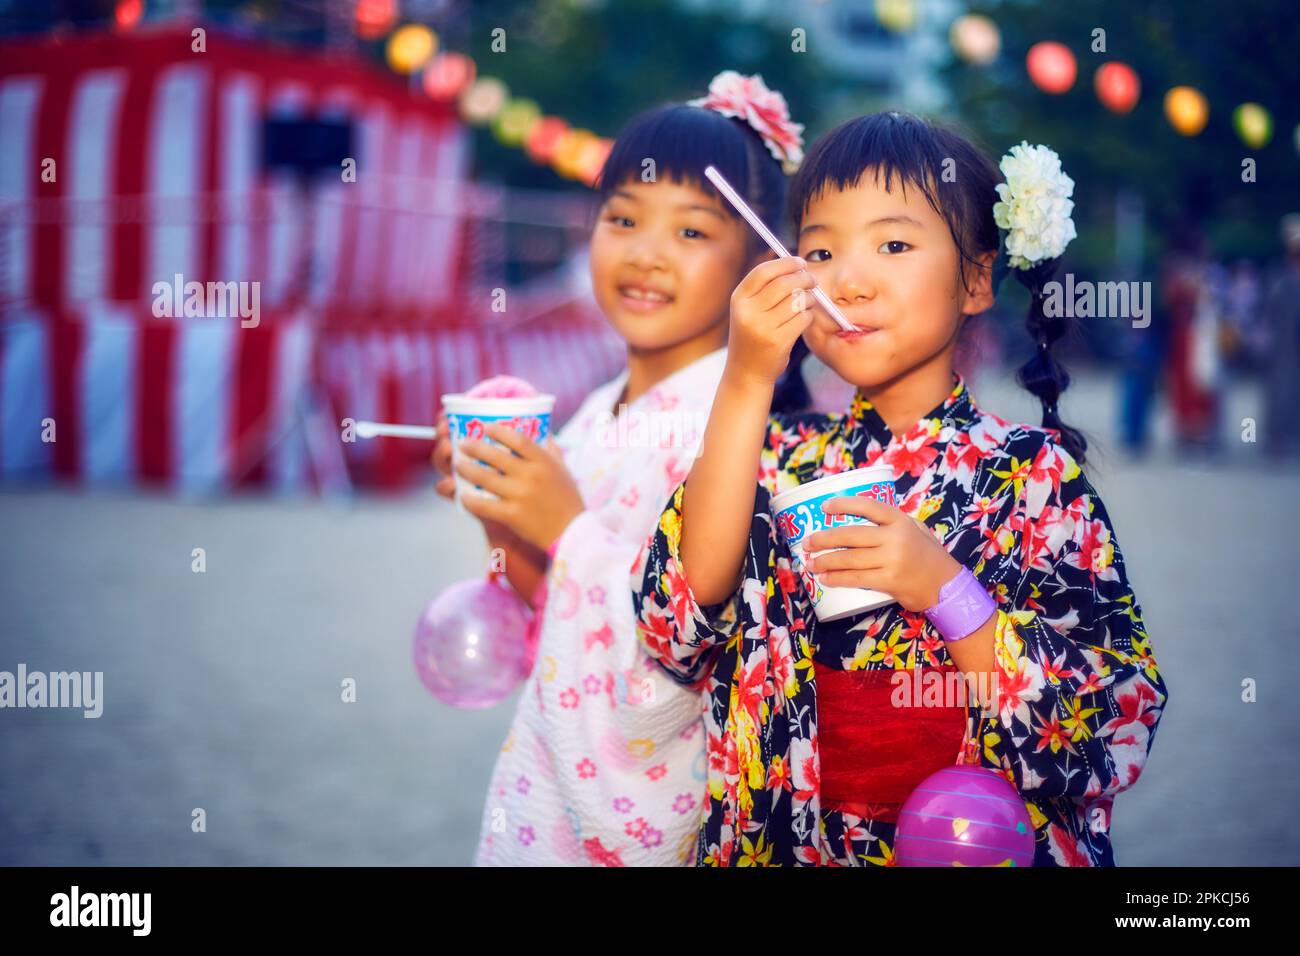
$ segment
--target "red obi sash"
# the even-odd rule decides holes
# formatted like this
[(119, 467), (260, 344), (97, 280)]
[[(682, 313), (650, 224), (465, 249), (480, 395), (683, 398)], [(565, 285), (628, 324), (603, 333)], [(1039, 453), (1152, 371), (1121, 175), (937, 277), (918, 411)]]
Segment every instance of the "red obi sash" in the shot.
[[(909, 671), (877, 670), (834, 670), (818, 662), (816, 669), (818, 739), (821, 770), (820, 793), (822, 807), (886, 822), (896, 822), (901, 806), (916, 786), (930, 774), (957, 763), (965, 742), (967, 706), (921, 706), (919, 689), (923, 686)], [(912, 687), (896, 689), (903, 703), (911, 706), (893, 706), (898, 672), (904, 675)], [(955, 667), (918, 667), (917, 677), (933, 672), (945, 675), (956, 672)]]

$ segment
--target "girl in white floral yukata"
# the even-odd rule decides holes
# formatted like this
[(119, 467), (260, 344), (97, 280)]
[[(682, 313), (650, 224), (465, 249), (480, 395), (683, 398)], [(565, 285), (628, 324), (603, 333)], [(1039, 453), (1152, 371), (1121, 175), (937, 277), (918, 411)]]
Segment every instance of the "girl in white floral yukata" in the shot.
[[(459, 474), (499, 496), (499, 501), (463, 497), (464, 508), (482, 520), (491, 546), (505, 549), (505, 574), (518, 593), (534, 602), (536, 657), (488, 787), (475, 862), (480, 865), (686, 865), (692, 863), (705, 786), (703, 697), (667, 678), (639, 645), (626, 580), (639, 547), (656, 522), (665, 497), (689, 470), (725, 362), (730, 293), (766, 252), (703, 176), (705, 166), (716, 165), (765, 215), (780, 216), (786, 188), (783, 166), (801, 159), (800, 126), (790, 123), (784, 99), (756, 78), (729, 72), (715, 78), (705, 99), (650, 111), (634, 119), (613, 146), (598, 184), (603, 202), (589, 247), (595, 299), (613, 328), (627, 341), (627, 368), (589, 396), (551, 445), (539, 446), (514, 431), (489, 425), (486, 433), (506, 448), (466, 441)], [(435, 462), (446, 473), (452, 467), (442, 421)], [(790, 395), (777, 400), (777, 407), (808, 400), (799, 380), (791, 378)], [(450, 497), (454, 482), (448, 476), (439, 483), (439, 492)]]

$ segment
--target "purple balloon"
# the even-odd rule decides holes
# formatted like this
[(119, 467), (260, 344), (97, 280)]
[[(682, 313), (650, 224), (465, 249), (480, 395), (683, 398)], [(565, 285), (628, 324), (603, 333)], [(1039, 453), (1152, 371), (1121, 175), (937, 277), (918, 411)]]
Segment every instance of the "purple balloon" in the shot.
[(416, 626), (413, 643), (413, 661), (422, 682), (435, 697), (451, 706), (470, 709), (490, 707), (510, 695), (529, 674), (532, 658), (526, 635), (533, 612), (508, 585), (493, 578), (468, 580), (451, 585), (429, 604)]
[(1022, 797), (1002, 773), (975, 765), (958, 765), (935, 772), (915, 788), (901, 808), (895, 838), (895, 862), (900, 866), (1032, 866), (1034, 856), (1034, 830)]

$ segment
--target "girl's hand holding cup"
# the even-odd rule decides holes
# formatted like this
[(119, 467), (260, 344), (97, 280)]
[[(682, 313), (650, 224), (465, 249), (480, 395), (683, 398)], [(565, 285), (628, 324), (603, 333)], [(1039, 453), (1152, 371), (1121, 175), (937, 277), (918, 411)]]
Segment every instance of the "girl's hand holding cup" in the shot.
[(436, 492), (441, 496), (448, 499), (455, 499), (455, 482), (452, 472), (452, 446), (448, 422), (445, 412), (440, 410), (437, 417), (435, 428), (435, 443), (431, 458), (432, 464), (442, 476), (435, 485)]
[(938, 602), (940, 589), (963, 568), (947, 551), (926, 525), (893, 506), (868, 497), (837, 497), (824, 502), (826, 514), (845, 513), (864, 517), (875, 524), (855, 524), (821, 530), (805, 538), (804, 545), (809, 552), (828, 551), (809, 560), (807, 568), (824, 586), (864, 588), (886, 592), (908, 611), (920, 612)]
[(564, 532), (573, 518), (585, 510), (580, 491), (552, 439), (541, 445), (506, 425), (494, 422), (486, 425), (485, 434), (497, 444), (467, 439), (461, 445), (462, 460), (455, 466), (455, 473), (496, 496), (492, 498), (473, 495), (462, 495), (464, 508), (490, 528), (494, 522), (522, 541), (544, 551)]
[[(449, 500), (455, 500), (456, 489), (452, 463), (452, 445), (448, 421), (445, 412), (440, 410), (435, 425), (435, 445), (431, 458), (432, 464), (442, 476), (435, 485), (436, 493)], [(511, 553), (518, 550), (523, 542), (508, 526), (492, 519), (480, 517), (490, 548), (503, 548)]]
[(731, 298), (731, 315), (726, 374), (766, 387), (773, 385), (787, 366), (794, 344), (812, 321), (815, 302), (810, 291), (816, 284), (803, 259), (796, 257), (783, 257), (766, 261), (754, 268), (738, 285)]

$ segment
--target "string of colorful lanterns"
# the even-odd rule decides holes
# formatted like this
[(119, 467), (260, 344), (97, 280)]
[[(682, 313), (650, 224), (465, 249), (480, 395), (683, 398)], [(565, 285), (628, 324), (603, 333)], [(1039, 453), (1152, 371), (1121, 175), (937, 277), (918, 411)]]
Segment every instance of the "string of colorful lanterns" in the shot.
[[(388, 36), (384, 49), (389, 66), (401, 75), (419, 75), (421, 88), (434, 100), (455, 101), (463, 119), (474, 126), (489, 125), (496, 138), (505, 145), (523, 148), (536, 163), (550, 165), (562, 176), (592, 183), (613, 143), (587, 130), (575, 129), (560, 117), (544, 115), (535, 101), (512, 97), (504, 83), (493, 77), (478, 77), (474, 60), (456, 51), (439, 52), (438, 35), (424, 25), (411, 23), (398, 26), (396, 0), (358, 0), (355, 13), (357, 34), (370, 40)], [(1065, 44), (1051, 40), (1035, 43), (1027, 52), (1025, 63), (1030, 80), (1046, 94), (1061, 95), (1073, 88), (1078, 78), (1078, 61)], [(954, 19), (949, 32), (949, 40), (958, 57), (975, 66), (985, 66), (997, 59), (1001, 49), (1001, 34), (993, 20), (983, 14), (966, 14)], [(1105, 108), (1120, 115), (1132, 112), (1141, 98), (1141, 84), (1136, 70), (1121, 61), (1109, 61), (1098, 66), (1093, 78), (1095, 95)], [(1167, 120), (1178, 134), (1189, 137), (1199, 135), (1209, 123), (1209, 104), (1203, 93), (1193, 87), (1180, 85), (1167, 90), (1162, 105)], [(1273, 136), (1273, 117), (1263, 105), (1249, 101), (1234, 108), (1230, 122), (1240, 140), (1252, 149), (1266, 146)], [(888, 28), (900, 33), (914, 26), (914, 6), (907, 0), (876, 0), (877, 19)], [(1300, 128), (1298, 124), (1294, 132), (1295, 146), (1300, 153)]]
[[(1043, 41), (1030, 46), (1024, 62), (1030, 79), (1038, 89), (1051, 95), (1062, 95), (1074, 87), (1078, 72), (1077, 58), (1065, 44), (1054, 41)], [(954, 19), (949, 32), (949, 42), (959, 58), (975, 66), (985, 66), (997, 59), (1001, 46), (1000, 30), (990, 18), (981, 14), (965, 14)], [(1117, 114), (1130, 114), (1141, 98), (1141, 84), (1135, 69), (1120, 61), (1109, 61), (1099, 66), (1093, 77), (1094, 90), (1103, 107)], [(1167, 90), (1163, 102), (1164, 115), (1173, 129), (1181, 135), (1191, 137), (1201, 134), (1209, 122), (1209, 103), (1203, 93), (1193, 87), (1180, 85)], [(1270, 142), (1273, 134), (1273, 117), (1260, 103), (1248, 102), (1235, 107), (1231, 115), (1232, 125), (1239, 139), (1250, 148), (1261, 148)], [(1300, 127), (1298, 123), (1293, 134), (1296, 150), (1300, 153)]]
[(374, 40), (388, 34), (384, 52), (389, 66), (397, 73), (418, 78), (420, 87), (433, 100), (455, 103), (461, 118), (471, 126), (489, 126), (494, 136), (504, 145), (522, 148), (534, 162), (552, 167), (560, 176), (593, 185), (614, 143), (588, 130), (575, 128), (560, 117), (544, 115), (535, 101), (511, 96), (505, 84), (499, 78), (477, 75), (477, 66), (470, 56), (456, 51), (439, 51), (439, 37), (422, 24), (407, 24), (397, 27), (394, 0), (361, 0), (356, 13), (358, 34)]

